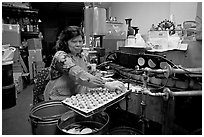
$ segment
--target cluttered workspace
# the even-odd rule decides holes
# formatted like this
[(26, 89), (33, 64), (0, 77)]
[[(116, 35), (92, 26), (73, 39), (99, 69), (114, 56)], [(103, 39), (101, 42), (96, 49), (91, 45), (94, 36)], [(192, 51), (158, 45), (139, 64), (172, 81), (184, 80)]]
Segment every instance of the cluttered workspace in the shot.
[[(43, 97), (45, 87), (49, 80), (48, 78), (51, 60), (48, 64), (42, 60), (47, 58), (41, 54), (41, 50), (43, 47), (41, 42), (43, 33), (40, 27), (27, 24), (26, 28), (32, 28), (33, 32), (37, 34), (35, 38), (24, 38), (21, 43), (28, 44), (29, 57), (22, 58), (25, 50), (21, 49), (21, 55), (13, 59), (19, 59), (17, 62), (9, 60), (15, 51), (20, 51), (17, 46), (12, 47), (12, 43), (8, 36), (14, 36), (19, 41), (18, 30), (21, 34), (31, 32), (30, 30), (22, 30), (22, 26), (12, 24), (4, 23), (2, 33), (3, 48), (4, 54), (2, 61), (2, 77), (9, 77), (10, 79), (3, 81), (2, 95), (3, 103), (3, 109), (8, 109), (16, 106), (16, 97), (19, 87), (20, 79), (13, 81), (13, 76), (8, 71), (16, 67), (16, 62), (21, 69), (17, 74), (20, 74), (21, 79), (21, 83), (28, 81), (34, 85), (32, 93), (32, 100), (33, 104), (31, 104), (28, 118), (34, 135), (91, 135), (196, 135), (202, 135), (202, 12), (202, 2), (193, 2), (195, 11), (191, 19), (186, 17), (181, 19), (175, 3), (168, 2), (163, 4), (164, 6), (168, 4), (171, 10), (157, 19), (147, 20), (138, 18), (137, 14), (129, 14), (127, 9), (132, 3), (84, 2), (83, 13), (83, 23), (80, 24), (84, 33), (83, 52), (86, 56), (92, 70), (100, 72), (102, 79), (108, 82), (120, 81), (126, 87), (122, 90), (111, 90), (105, 86), (90, 88), (84, 93), (75, 93), (61, 100), (45, 100)], [(136, 5), (145, 4), (147, 8), (151, 3), (133, 2), (136, 6), (135, 11), (140, 11)], [(32, 10), (28, 12), (38, 21), (37, 10)], [(127, 13), (117, 13), (122, 5), (126, 6)], [(180, 1), (180, 5), (188, 6), (193, 4), (186, 5)], [(15, 29), (11, 33), (11, 28)]]

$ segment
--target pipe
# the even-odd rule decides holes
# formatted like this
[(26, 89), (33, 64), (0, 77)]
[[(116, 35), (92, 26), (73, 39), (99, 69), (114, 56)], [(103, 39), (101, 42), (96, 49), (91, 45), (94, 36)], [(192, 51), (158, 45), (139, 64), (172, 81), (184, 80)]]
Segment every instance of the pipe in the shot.
[(202, 94), (202, 90), (197, 90), (193, 91), (185, 91), (177, 92), (173, 92), (171, 93), (173, 97), (174, 96), (201, 96)]
[[(156, 93), (152, 93), (150, 90), (146, 89), (142, 89), (144, 90), (140, 93), (151, 95), (149, 96), (165, 96), (167, 94), (165, 93), (160, 93), (162, 92)], [(139, 93), (139, 92), (138, 91), (138, 93)]]
[(164, 73), (168, 73), (167, 72), (171, 74), (175, 73), (178, 74), (186, 74), (187, 73), (192, 74), (190, 73), (197, 74), (202, 74), (202, 68), (189, 68), (179, 69), (181, 68), (177, 69), (171, 68), (169, 65), (169, 68), (165, 69), (155, 69), (147, 68), (149, 67), (144, 68), (144, 72), (145, 71), (153, 73), (160, 73), (158, 74), (162, 73), (160, 74)]
[(172, 73), (184, 74), (187, 73), (199, 73), (197, 74), (202, 73), (202, 68), (185, 68), (183, 69), (172, 69)]
[(147, 94), (151, 96), (171, 96), (169, 97), (178, 96), (201, 96), (202, 94), (202, 90), (198, 90), (186, 91), (173, 92), (167, 88), (165, 90), (164, 88), (164, 93), (158, 92), (160, 93), (153, 93), (149, 90), (147, 89), (143, 89), (143, 91), (142, 92), (138, 92), (137, 90), (137, 95), (138, 93), (141, 94), (139, 93)]
[(165, 69), (153, 69), (147, 67), (143, 69), (143, 70), (147, 72), (154, 73), (162, 74), (167, 72), (169, 70)]

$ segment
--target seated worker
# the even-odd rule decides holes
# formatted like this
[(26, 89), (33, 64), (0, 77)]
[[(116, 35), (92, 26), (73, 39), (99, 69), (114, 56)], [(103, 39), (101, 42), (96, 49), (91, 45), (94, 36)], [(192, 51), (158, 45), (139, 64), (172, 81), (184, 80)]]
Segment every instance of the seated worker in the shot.
[(82, 49), (84, 37), (83, 33), (80, 28), (81, 27), (74, 26), (70, 26), (61, 32), (56, 43), (56, 47), (57, 51), (54, 56), (51, 63), (50, 68), (50, 79), (51, 79), (46, 86), (45, 90), (44, 95), (45, 100), (63, 100), (68, 97), (74, 94), (87, 92), (87, 89), (91, 88), (104, 87), (110, 90), (124, 90), (124, 84), (121, 82), (117, 81), (107, 82), (101, 78), (102, 77), (92, 75), (90, 71), (88, 69), (88, 63), (85, 56), (83, 54)]

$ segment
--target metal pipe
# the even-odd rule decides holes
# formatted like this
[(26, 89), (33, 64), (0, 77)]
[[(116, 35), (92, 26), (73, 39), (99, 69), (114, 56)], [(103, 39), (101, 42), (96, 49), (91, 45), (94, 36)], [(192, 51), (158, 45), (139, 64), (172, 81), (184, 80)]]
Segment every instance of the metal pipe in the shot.
[(155, 73), (162, 74), (167, 72), (169, 70), (167, 69), (152, 69), (147, 67), (143, 69), (145, 70), (144, 71), (150, 72), (151, 73)]
[(167, 78), (169, 75), (176, 74), (201, 74), (202, 76), (202, 68), (182, 68), (184, 69), (178, 68), (177, 69), (170, 67), (172, 66), (167, 66), (167, 68), (165, 69), (152, 69), (147, 67), (141, 70), (152, 73), (163, 74), (167, 75)]
[(185, 68), (183, 69), (172, 69), (172, 73), (184, 74), (187, 73), (202, 73), (202, 68)]
[(146, 90), (144, 87), (143, 91), (137, 93), (149, 94), (147, 95), (154, 96), (165, 96), (167, 94), (165, 93), (160, 93), (162, 92), (156, 93), (152, 93), (150, 90), (146, 88)]
[(202, 94), (202, 90), (197, 90), (193, 91), (185, 91), (177, 92), (173, 92), (171, 93), (173, 97), (174, 96), (201, 96)]
[(198, 90), (186, 91), (173, 92), (170, 90), (166, 91), (168, 90), (164, 90), (167, 92), (161, 93), (162, 92), (157, 93), (153, 93), (149, 90), (147, 89), (143, 89), (143, 91), (139, 92), (137, 92), (137, 94), (141, 94), (141, 93), (150, 95), (151, 96), (167, 96), (168, 93), (170, 97), (175, 96), (201, 96), (202, 94), (202, 90)]

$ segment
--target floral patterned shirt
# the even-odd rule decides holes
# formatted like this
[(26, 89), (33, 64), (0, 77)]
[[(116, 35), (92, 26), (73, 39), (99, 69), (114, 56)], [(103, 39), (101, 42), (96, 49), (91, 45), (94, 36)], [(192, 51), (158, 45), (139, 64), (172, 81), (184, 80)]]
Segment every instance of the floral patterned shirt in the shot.
[(44, 97), (45, 95), (45, 100), (51, 99), (56, 100), (62, 100), (69, 96), (70, 96), (77, 93), (86, 92), (88, 87), (89, 88), (94, 88), (103, 86), (105, 82), (102, 79), (95, 76), (90, 73), (92, 72), (88, 69), (89, 64), (87, 61), (86, 57), (82, 54), (78, 55), (67, 54), (67, 53), (63, 51), (59, 51), (54, 55), (50, 68), (51, 68), (50, 73), (50, 80), (46, 87)]

